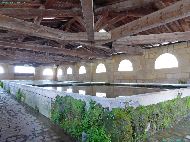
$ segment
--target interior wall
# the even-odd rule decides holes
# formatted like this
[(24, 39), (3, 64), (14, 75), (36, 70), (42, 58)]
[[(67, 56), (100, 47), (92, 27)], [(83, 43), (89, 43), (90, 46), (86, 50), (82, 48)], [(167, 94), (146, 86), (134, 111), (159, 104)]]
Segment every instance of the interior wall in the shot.
[[(153, 48), (144, 50), (144, 54), (140, 56), (118, 55), (114, 56), (110, 59), (93, 61), (93, 63), (87, 63), (85, 66), (87, 70), (87, 72), (86, 76), (84, 75), (79, 75), (77, 71), (73, 77), (77, 80), (82, 81), (90, 81), (111, 82), (119, 83), (126, 82), (136, 82), (140, 83), (145, 82), (168, 83), (177, 83), (182, 80), (183, 81), (185, 81), (190, 82), (190, 55), (189, 57), (190, 49), (190, 42), (185, 42), (181, 43), (178, 43), (170, 45)], [(155, 69), (155, 62), (158, 57), (165, 53), (171, 53), (177, 58), (179, 66), (178, 68), (159, 69)], [(119, 64), (123, 59), (127, 59), (131, 61), (133, 65), (133, 71), (129, 71), (121, 72), (118, 71)], [(96, 72), (96, 68), (99, 63), (103, 63), (106, 67), (107, 71), (106, 73), (101, 73), (97, 74)], [(78, 63), (75, 67), (75, 68), (78, 72), (79, 67), (84, 64), (82, 63)]]
[[(96, 60), (91, 63), (79, 63), (70, 65), (58, 66), (63, 72), (63, 76), (58, 76), (58, 80), (63, 81), (67, 80), (68, 81), (84, 81), (113, 82), (117, 83), (128, 82), (150, 82), (173, 83), (177, 83), (181, 80), (185, 81), (190, 82), (190, 42), (185, 42), (181, 43), (177, 43), (172, 45), (158, 47), (144, 50), (144, 54), (140, 56), (118, 55), (113, 56), (112, 58), (100, 60)], [(55, 75), (54, 68), (51, 66), (44, 67), (46, 66), (37, 67), (36, 70), (35, 76), (19, 76), (14, 73), (14, 66), (6, 64), (0, 64), (4, 69), (5, 73), (0, 74), (0, 80), (7, 79), (17, 79), (26, 80), (24, 79), (33, 80), (52, 80), (54, 76), (44, 76), (42, 71), (46, 68), (51, 68)], [(162, 69), (156, 70), (154, 68), (154, 64), (156, 60), (160, 55), (165, 53), (170, 53), (174, 55), (178, 60), (179, 68)], [(127, 59), (131, 61), (133, 65), (133, 71), (118, 72), (118, 67), (120, 62), (125, 59)], [(96, 74), (96, 68), (99, 63), (103, 63), (106, 67), (107, 73), (102, 73)], [(84, 65), (86, 69), (87, 74), (79, 74), (79, 68)], [(67, 76), (67, 71), (68, 67), (72, 67), (73, 74)]]

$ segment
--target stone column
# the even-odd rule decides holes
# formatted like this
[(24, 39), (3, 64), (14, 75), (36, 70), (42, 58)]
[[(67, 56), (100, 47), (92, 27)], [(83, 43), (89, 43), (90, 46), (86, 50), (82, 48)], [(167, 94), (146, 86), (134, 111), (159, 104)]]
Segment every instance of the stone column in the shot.
[(57, 65), (53, 67), (53, 79), (54, 81), (58, 81), (58, 76), (57, 78), (58, 70), (59, 65)]

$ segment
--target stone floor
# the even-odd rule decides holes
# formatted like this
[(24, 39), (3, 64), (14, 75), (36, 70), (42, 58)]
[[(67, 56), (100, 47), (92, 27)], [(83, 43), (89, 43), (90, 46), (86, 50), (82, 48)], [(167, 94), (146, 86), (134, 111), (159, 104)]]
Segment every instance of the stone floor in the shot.
[(152, 141), (157, 142), (190, 142), (190, 115), (181, 121), (176, 125), (172, 128), (168, 129), (158, 133), (159, 134), (157, 134), (152, 138), (149, 140), (152, 142)]
[(0, 142), (71, 142), (73, 141), (70, 137), (63, 133), (61, 129), (57, 127), (53, 124), (46, 118), (41, 115), (30, 108), (26, 106), (20, 104), (9, 95), (1, 90), (0, 91)]

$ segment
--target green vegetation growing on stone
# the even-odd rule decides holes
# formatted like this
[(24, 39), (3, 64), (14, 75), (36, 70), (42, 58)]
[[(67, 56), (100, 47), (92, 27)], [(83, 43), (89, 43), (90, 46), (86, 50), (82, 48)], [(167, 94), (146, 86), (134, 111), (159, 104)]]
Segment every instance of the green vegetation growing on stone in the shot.
[(20, 102), (25, 100), (25, 96), (21, 91), (20, 89), (19, 89), (16, 94), (16, 99)]
[(87, 142), (100, 142), (98, 141), (108, 142), (112, 141), (117, 142), (138, 142), (147, 141), (148, 137), (156, 132), (164, 129), (170, 127), (181, 119), (189, 113), (190, 113), (190, 97), (181, 98), (179, 97), (173, 100), (168, 101), (153, 105), (147, 106), (141, 106), (136, 108), (130, 107), (126, 107), (125, 109), (117, 108), (111, 111), (92, 101), (90, 103), (88, 110), (85, 109), (86, 105), (84, 101), (74, 99), (74, 98), (68, 96), (64, 97), (57, 96), (52, 109), (52, 114), (51, 118), (54, 122), (58, 124), (67, 132), (77, 139), (81, 141), (82, 132), (85, 132), (87, 135)]
[(178, 83), (181, 84), (187, 84), (187, 81), (185, 80), (178, 80)]
[(3, 82), (0, 81), (0, 87), (3, 88), (4, 88), (4, 86)]

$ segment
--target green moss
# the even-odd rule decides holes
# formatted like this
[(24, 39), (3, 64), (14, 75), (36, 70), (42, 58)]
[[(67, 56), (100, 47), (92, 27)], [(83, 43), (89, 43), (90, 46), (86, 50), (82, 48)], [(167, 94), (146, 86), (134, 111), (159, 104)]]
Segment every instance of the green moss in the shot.
[(88, 135), (87, 140), (89, 142), (100, 142), (98, 141), (107, 142), (113, 141), (116, 142), (138, 142), (147, 141), (148, 137), (156, 132), (164, 129), (170, 127), (190, 112), (190, 97), (182, 98), (179, 97), (173, 100), (168, 101), (153, 105), (147, 106), (142, 106), (135, 108), (131, 107), (127, 107), (124, 109), (116, 108), (111, 111), (92, 101), (90, 105), (88, 110), (85, 109), (86, 104), (83, 101), (74, 99), (71, 97), (62, 97), (58, 96), (55, 101), (53, 105), (51, 118), (54, 122), (58, 124), (67, 132), (79, 140), (81, 140), (82, 132), (84, 132)]

